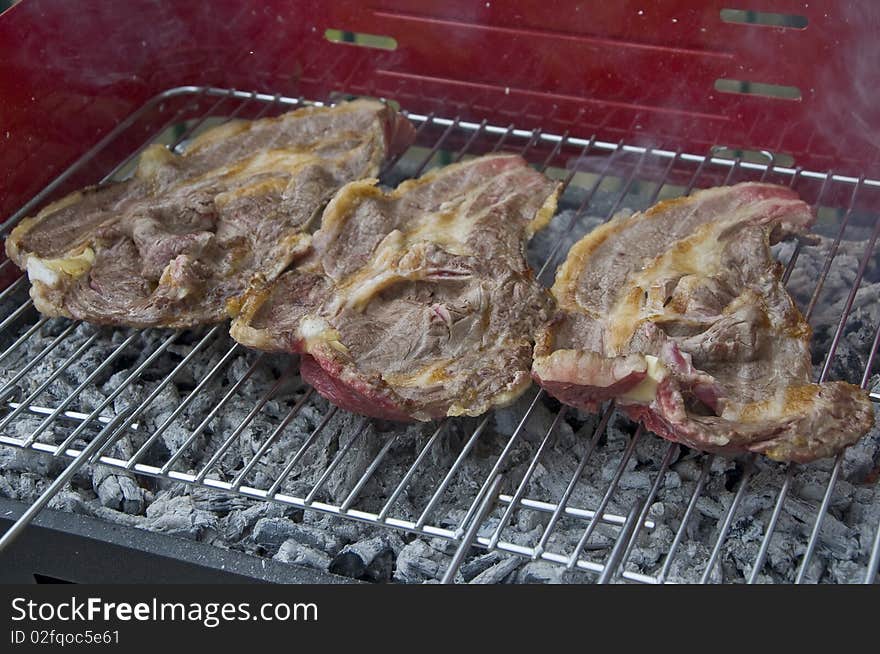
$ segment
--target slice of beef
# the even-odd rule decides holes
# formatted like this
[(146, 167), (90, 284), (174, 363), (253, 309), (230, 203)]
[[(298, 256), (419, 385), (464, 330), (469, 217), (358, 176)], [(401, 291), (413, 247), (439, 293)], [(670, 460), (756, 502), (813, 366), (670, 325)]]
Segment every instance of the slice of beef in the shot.
[(133, 178), (123, 182), (73, 193), (21, 222), (6, 241), (8, 256), (29, 273), (35, 306), (45, 315), (70, 317), (111, 325), (183, 327), (222, 321), (237, 309), (236, 300), (256, 273), (266, 280), (273, 279), (309, 246), (309, 225), (334, 193), (346, 183), (376, 174), (385, 157), (407, 147), (415, 135), (411, 124), (384, 104), (363, 99), (329, 108), (304, 108), (275, 118), (231, 123), (209, 130), (194, 140), (180, 156), (157, 144), (144, 151)]
[(772, 258), (769, 246), (782, 237), (806, 231), (814, 220), (811, 210), (791, 190), (768, 184), (746, 183), (698, 192), (691, 196), (661, 203), (643, 213), (617, 218), (591, 232), (573, 247), (559, 272), (552, 290), (558, 304), (558, 316), (537, 335), (532, 377), (561, 402), (586, 410), (596, 410), (601, 402), (615, 398), (619, 407), (659, 435), (697, 449), (722, 453), (759, 452), (778, 460), (803, 462), (835, 454), (867, 432), (873, 424), (873, 408), (865, 391), (845, 382), (811, 383), (810, 329), (781, 282), (781, 265)]
[(327, 206), (307, 257), (273, 283), (254, 284), (230, 333), (240, 342), (263, 350), (303, 352), (302, 374), (321, 394), (345, 409), (380, 418), (427, 421), (448, 415), (476, 415), (512, 401), (529, 386), (534, 330), (551, 315), (552, 304), (548, 293), (538, 285), (523, 255), (528, 238), (550, 220), (555, 209), (559, 186), (532, 169), (519, 156), (493, 155), (435, 170), (386, 194), (368, 180), (345, 186)]

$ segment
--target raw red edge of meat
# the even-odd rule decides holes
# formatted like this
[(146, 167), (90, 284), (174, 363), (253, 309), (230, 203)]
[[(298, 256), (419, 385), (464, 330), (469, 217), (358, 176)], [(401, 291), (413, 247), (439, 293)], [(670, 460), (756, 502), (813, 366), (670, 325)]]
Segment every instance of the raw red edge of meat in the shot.
[(596, 412), (602, 403), (620, 396), (638, 385), (647, 375), (646, 371), (635, 371), (609, 386), (585, 386), (581, 384), (570, 382), (546, 381), (541, 379), (536, 373), (532, 372), (532, 379), (551, 396), (563, 403), (587, 412)]
[[(309, 384), (322, 396), (333, 404), (348, 411), (374, 418), (404, 422), (414, 422), (413, 418), (402, 411), (392, 402), (385, 398), (378, 396), (366, 387), (360, 389), (355, 386), (344, 382), (331, 371), (326, 371), (315, 358), (308, 354), (301, 354), (300, 372), (304, 381)], [(341, 368), (334, 372), (339, 375)]]
[[(649, 431), (669, 441), (706, 452), (727, 456), (734, 456), (741, 455), (745, 452), (761, 452), (764, 444), (784, 431), (781, 427), (775, 430), (768, 431), (764, 438), (745, 448), (736, 445), (726, 446), (708, 444), (689, 437), (683, 426), (676, 427), (668, 422), (657, 412), (647, 405), (637, 404), (623, 404), (618, 407), (632, 420), (640, 423)], [(791, 456), (789, 460), (800, 463), (806, 463), (812, 461), (814, 457), (804, 456)]]
[[(690, 441), (682, 438), (680, 433), (661, 416), (646, 405), (640, 404), (620, 405), (621, 410), (633, 421), (641, 423), (646, 429), (667, 440), (690, 446)], [(700, 449), (721, 454), (732, 453), (736, 454), (742, 452), (741, 448), (728, 450), (719, 447), (709, 448), (701, 443)]]

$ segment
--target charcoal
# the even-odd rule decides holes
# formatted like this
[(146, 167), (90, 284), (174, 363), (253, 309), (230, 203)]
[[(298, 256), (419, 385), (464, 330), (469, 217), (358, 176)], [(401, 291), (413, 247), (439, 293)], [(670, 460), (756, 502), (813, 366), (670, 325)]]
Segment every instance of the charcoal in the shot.
[(791, 539), (775, 538), (770, 541), (768, 549), (767, 562), (764, 569), (772, 574), (774, 578), (789, 584), (794, 581), (796, 568), (804, 552), (804, 546)]
[(256, 523), (253, 530), (253, 537), (254, 541), (270, 550), (275, 551), (284, 541), (294, 540), (308, 546), (322, 551), (329, 555), (335, 554), (342, 546), (342, 542), (333, 534), (306, 524), (296, 523), (287, 518), (274, 517), (270, 518), (260, 518)]
[(356, 522), (348, 520), (341, 520), (338, 518), (321, 513), (308, 512), (311, 516), (315, 516), (313, 520), (303, 520), (306, 524), (311, 525), (318, 529), (331, 532), (343, 543), (353, 543), (357, 541), (367, 539), (376, 535), (376, 530), (361, 522)]
[(445, 538), (435, 537), (436, 538), (431, 538), (427, 541), (429, 546), (437, 551), (450, 556), (454, 555), (459, 545), (455, 542)]
[(541, 511), (525, 509), (520, 509), (516, 523), (517, 528), (523, 532), (532, 532), (536, 531), (541, 532), (550, 520), (550, 514)]
[(261, 503), (239, 510), (234, 510), (222, 519), (220, 523), (220, 527), (221, 533), (226, 541), (231, 543), (239, 541), (245, 536), (246, 532), (252, 530), (257, 521), (266, 516), (269, 507), (266, 503)]
[(324, 552), (310, 547), (294, 539), (290, 539), (283, 542), (272, 559), (286, 563), (293, 564), (325, 571), (330, 567), (331, 561), (331, 557)]
[(646, 471), (631, 471), (623, 474), (620, 478), (619, 487), (623, 489), (639, 489), (647, 491), (652, 486), (652, 479), (650, 474)]
[(93, 486), (99, 500), (104, 507), (119, 510), (127, 514), (137, 515), (143, 512), (145, 505), (143, 489), (138, 486), (136, 478), (130, 474), (120, 474), (103, 467), (96, 467), (93, 473)]
[(71, 488), (67, 488), (60, 491), (49, 503), (49, 508), (74, 513), (82, 514), (101, 519), (105, 521), (132, 527), (150, 528), (145, 517), (129, 514), (109, 508), (103, 506), (97, 502), (85, 500), (83, 496)]
[[(369, 538), (375, 535), (375, 530), (364, 524), (359, 522), (340, 520), (333, 516), (312, 511), (304, 513), (302, 522), (313, 531), (332, 533), (337, 541), (343, 543), (350, 543)], [(337, 551), (339, 543), (334, 542), (328, 553), (332, 555)]]
[(638, 571), (655, 569), (661, 564), (668, 550), (668, 545), (674, 537), (674, 531), (661, 522), (652, 530), (642, 530), (628, 560), (634, 566), (630, 568)]
[(15, 489), (12, 484), (6, 476), (0, 476), (0, 496), (12, 499), (13, 498), (17, 497), (17, 493)]
[[(831, 513), (827, 513), (824, 517), (817, 541), (840, 557), (849, 557), (858, 546), (854, 536), (854, 531)], [(792, 500), (785, 505), (791, 514), (807, 525), (812, 525), (815, 515), (815, 508), (798, 500)]]
[(771, 511), (775, 502), (775, 496), (770, 493), (758, 492), (759, 493), (748, 494), (744, 495), (737, 511), (737, 516), (745, 516), (757, 520), (762, 513), (766, 511)]
[[(402, 548), (397, 558), (394, 576), (394, 580), (400, 583), (413, 584), (441, 578), (451, 562), (451, 556), (435, 549), (421, 539), (416, 539)], [(459, 570), (457, 577), (461, 575)]]
[(691, 482), (695, 481), (700, 477), (702, 465), (703, 462), (692, 456), (689, 456), (674, 465), (673, 470), (682, 480)]
[(855, 584), (864, 583), (866, 572), (865, 566), (853, 561), (833, 561), (829, 567), (827, 574), (834, 583), (841, 584)]
[(663, 484), (665, 488), (670, 489), (680, 488), (682, 483), (681, 477), (676, 471), (671, 471), (667, 472), (664, 478)]
[(31, 497), (36, 498), (47, 484), (42, 477), (31, 473), (23, 473), (18, 477), (19, 489), (19, 499), (25, 499)]
[[(700, 543), (691, 543), (679, 549), (677, 555), (670, 566), (669, 581), (687, 582), (691, 583), (699, 581), (708, 562), (710, 549)], [(709, 576), (709, 583), (717, 584), (723, 582), (723, 566), (716, 565)]]
[(396, 555), (403, 547), (401, 539), (395, 534), (384, 534), (379, 536), (344, 546), (333, 559), (329, 568), (331, 572), (357, 579), (374, 582), (386, 582), (390, 580)]
[(242, 509), (246, 509), (253, 506), (253, 501), (237, 495), (219, 494), (208, 489), (196, 487), (192, 489), (190, 494), (194, 505), (198, 508), (220, 514), (226, 514), (232, 511)]
[(485, 570), (472, 579), (469, 583), (474, 584), (495, 584), (502, 583), (514, 574), (518, 567), (523, 563), (522, 559), (515, 557), (508, 557)]
[(253, 541), (271, 551), (277, 550), (281, 544), (292, 537), (294, 524), (290, 521), (284, 518), (267, 518), (263, 517), (258, 519), (253, 529)]
[[(183, 446), (190, 434), (189, 430), (181, 424), (173, 423), (162, 432), (161, 441), (169, 455), (175, 455)], [(170, 416), (170, 412), (164, 416), (160, 414), (156, 419), (157, 426), (163, 423), (165, 418)]]
[(810, 560), (803, 580), (807, 583), (817, 583), (825, 573), (827, 566), (826, 561), (820, 557), (815, 557)]
[(461, 574), (464, 580), (469, 582), (486, 570), (500, 562), (503, 557), (499, 552), (495, 551), (477, 556), (462, 565), (460, 569)]
[(649, 508), (648, 512), (648, 516), (653, 519), (661, 519), (665, 516), (667, 511), (666, 506), (663, 502), (654, 502)]
[(46, 454), (4, 448), (4, 452), (8, 455), (3, 462), (4, 466), (4, 470), (25, 472), (27, 474), (35, 477), (50, 477), (54, 475), (59, 466), (59, 462)]
[[(604, 217), (596, 215), (578, 216), (574, 210), (568, 209), (560, 212), (547, 227), (536, 233), (528, 245), (527, 254), (529, 263), (535, 270), (539, 270), (555, 248), (556, 254), (553, 264), (557, 264), (562, 261), (572, 245), (586, 232), (604, 222)], [(552, 280), (552, 273), (555, 266), (549, 265), (545, 281)], [(571, 221), (576, 219), (579, 229), (570, 229)]]
[(567, 574), (564, 567), (545, 561), (535, 561), (524, 564), (518, 574), (518, 582), (528, 584), (557, 584), (564, 583)]
[(638, 440), (635, 449), (635, 461), (641, 466), (650, 465), (663, 458), (668, 447), (668, 442), (654, 437), (643, 437)]
[[(142, 515), (133, 515), (99, 505), (91, 504), (85, 504), (84, 507), (88, 512), (89, 515), (107, 522), (120, 524), (131, 527), (136, 527), (151, 530), (155, 530), (154, 525)], [(147, 502), (152, 498), (147, 497)]]
[(49, 507), (53, 509), (65, 511), (71, 513), (89, 514), (90, 512), (87, 504), (81, 495), (70, 489), (63, 489), (49, 501)]
[(716, 501), (709, 497), (703, 496), (697, 500), (696, 508), (699, 513), (705, 516), (718, 520), (722, 519), (726, 512), (726, 509), (720, 502)]
[(193, 540), (210, 541), (219, 528), (219, 519), (212, 513), (195, 507), (191, 497), (184, 495), (173, 497), (167, 497), (157, 498), (146, 510), (147, 522), (142, 526), (151, 530), (171, 534)]
[[(527, 392), (508, 407), (496, 410), (493, 416), (497, 432), (504, 435), (512, 435), (517, 428), (524, 414), (534, 399), (534, 392)], [(521, 438), (528, 442), (538, 442), (545, 437), (555, 417), (556, 412), (539, 402), (535, 407), (529, 419), (523, 426), (521, 433)], [(571, 433), (571, 427), (566, 423), (562, 422), (558, 427), (559, 431)]]

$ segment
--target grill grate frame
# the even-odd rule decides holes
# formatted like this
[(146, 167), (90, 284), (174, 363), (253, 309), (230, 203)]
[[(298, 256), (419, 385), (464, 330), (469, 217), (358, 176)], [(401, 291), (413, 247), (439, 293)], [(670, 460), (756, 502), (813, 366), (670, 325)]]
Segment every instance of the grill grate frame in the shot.
[[(341, 503), (317, 500), (323, 485), (363, 433), (369, 421), (364, 419), (358, 432), (337, 453), (309, 492), (299, 497), (281, 492), (282, 484), (339, 410), (331, 407), (269, 488), (256, 488), (245, 483), (248, 474), (313, 394), (310, 388), (293, 406), (231, 482), (210, 475), (213, 467), (290, 375), (290, 369), (261, 396), (245, 419), (222, 442), (209, 459), (195, 472), (176, 471), (173, 466), (247, 379), (265, 362), (261, 353), (193, 432), (182, 447), (159, 467), (140, 461), (168, 425), (197, 397), (200, 390), (244, 348), (235, 344), (157, 430), (126, 460), (105, 453), (128, 429), (139, 429), (138, 416), (199, 352), (222, 333), (223, 326), (214, 326), (194, 344), (189, 354), (155, 386), (143, 403), (117, 415), (104, 411), (162, 352), (176, 342), (183, 332), (171, 332), (100, 406), (88, 414), (71, 410), (80, 391), (133, 342), (134, 334), (125, 339), (85, 382), (58, 406), (42, 407), (35, 403), (41, 392), (101, 336), (97, 332), (21, 402), (10, 402), (14, 380), (0, 390), (0, 400), (9, 412), (0, 419), (0, 444), (45, 453), (72, 462), (25, 516), (31, 519), (84, 463), (92, 462), (138, 474), (191, 484), (453, 541), (461, 554), (472, 545), (550, 562), (597, 575), (598, 581), (620, 580), (663, 584), (685, 536), (687, 525), (710, 477), (714, 455), (702, 455), (701, 473), (659, 572), (653, 577), (624, 568), (641, 531), (655, 527), (647, 513), (680, 446), (668, 444), (648, 492), (624, 516), (606, 510), (644, 430), (639, 427), (623, 453), (597, 507), (569, 507), (569, 501), (614, 412), (613, 402), (606, 407), (562, 496), (552, 502), (526, 497), (526, 487), (567, 408), (559, 409), (522, 477), (513, 481), (514, 493), (498, 493), (502, 469), (544, 392), (538, 389), (518, 424), (458, 524), (449, 528), (432, 519), (432, 513), (447, 487), (477, 443), (491, 416), (485, 416), (467, 439), (416, 520), (394, 516), (394, 505), (444, 434), (449, 419), (441, 421), (378, 512), (356, 509), (357, 498), (399, 437), (389, 438)], [(821, 184), (814, 202), (819, 205), (827, 195), (848, 188), (849, 201), (804, 316), (809, 320), (860, 196), (880, 188), (880, 181), (777, 166), (770, 152), (761, 161), (705, 155), (578, 137), (464, 121), (456, 117), (406, 114), (416, 125), (423, 146), (416, 166), (404, 175), (419, 176), (443, 152), (449, 152), (447, 161), (457, 161), (480, 148), (484, 151), (510, 150), (524, 155), (545, 171), (561, 156), (604, 156), (588, 187), (575, 185), (576, 166), (559, 176), (576, 211), (538, 273), (543, 282), (561, 256), (562, 241), (592, 209), (599, 186), (617, 185), (612, 205), (601, 212), (606, 220), (624, 205), (633, 187), (644, 182), (655, 184), (646, 205), (653, 204), (666, 189), (685, 196), (709, 177), (710, 184), (770, 178), (795, 187), (802, 179)], [(185, 125), (168, 146), (175, 149), (219, 115), (227, 120), (248, 112), (253, 119), (315, 102), (269, 94), (207, 87), (182, 87), (160, 94), (112, 131), (1, 226), (1, 236), (134, 125), (139, 115), (172, 98), (189, 98), (163, 126), (100, 179), (102, 184), (123, 175), (139, 153), (172, 125)], [(536, 546), (526, 547), (504, 539), (503, 530), (520, 507), (549, 513), (549, 520)], [(835, 459), (798, 568), (797, 583), (805, 580), (844, 460), (842, 454)], [(747, 492), (755, 456), (748, 457), (733, 500), (723, 516), (701, 581), (709, 582), (741, 500)], [(825, 380), (865, 270), (874, 253), (880, 222), (875, 216), (873, 232), (822, 368), (821, 381)], [(788, 465), (749, 582), (757, 582), (797, 465)], [(583, 521), (584, 532), (573, 552), (549, 552), (548, 542), (561, 518)], [(616, 542), (603, 560), (588, 556), (590, 540), (600, 522), (617, 528)], [(24, 412), (47, 415), (36, 432), (23, 439), (3, 434), (3, 428)], [(78, 423), (76, 429), (59, 445), (38, 442), (39, 432), (60, 419)], [(44, 325), (46, 318), (37, 318), (0, 355), (0, 364)], [(16, 375), (24, 376), (72, 332), (77, 323), (73, 322)], [(865, 573), (865, 583), (874, 581), (880, 561), (880, 528), (879, 524)], [(21, 321), (33, 305), (28, 299), (0, 321), (0, 334)], [(861, 383), (866, 388), (880, 341), (878, 324)], [(499, 523), (490, 532), (481, 529), (493, 503), (503, 508)], [(396, 182), (402, 156), (388, 162), (382, 179)], [(73, 441), (95, 425), (99, 428), (84, 449), (73, 448)], [(0, 301), (23, 289), (27, 283), (21, 277), (0, 293)], [(784, 272), (787, 280), (805, 243), (798, 242)], [(451, 579), (462, 559), (456, 555), (446, 577)], [(686, 182), (673, 185), (673, 175), (684, 171)], [(660, 173), (652, 176), (645, 172), (649, 163)], [(3, 261), (0, 273), (13, 264)]]

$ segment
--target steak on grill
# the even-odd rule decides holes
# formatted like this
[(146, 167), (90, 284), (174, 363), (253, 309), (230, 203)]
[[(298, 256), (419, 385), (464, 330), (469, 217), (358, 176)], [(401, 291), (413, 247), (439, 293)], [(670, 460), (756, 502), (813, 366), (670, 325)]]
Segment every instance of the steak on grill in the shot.
[(6, 241), (7, 255), (28, 273), (32, 285), (31, 295), (38, 310), (49, 316), (63, 316), (111, 325), (185, 327), (227, 319), (227, 303), (234, 303), (257, 271), (267, 280), (276, 277), (309, 242), (308, 226), (336, 190), (351, 181), (375, 175), (386, 154), (407, 148), (415, 133), (410, 123), (380, 102), (360, 100), (330, 108), (305, 108), (274, 118), (229, 123), (205, 132), (190, 144), (183, 155), (176, 155), (160, 144), (149, 147), (140, 158), (135, 175), (127, 181), (75, 192), (21, 222)]
[(547, 224), (555, 209), (559, 186), (532, 169), (519, 156), (493, 155), (434, 170), (387, 193), (374, 186), (375, 180), (355, 182), (344, 187), (326, 207), (310, 253), (291, 271), (284, 274), (273, 284), (255, 284), (245, 297), (242, 312), (233, 323), (231, 333), (240, 343), (265, 350), (302, 352), (302, 376), (327, 398), (344, 408), (370, 416), (398, 420), (432, 420), (443, 416), (476, 415), (514, 400), (529, 386), (534, 332), (550, 316), (552, 304), (548, 293), (538, 285), (525, 259), (525, 245), (533, 233)]
[(778, 460), (805, 462), (834, 454), (864, 435), (873, 425), (873, 408), (865, 391), (845, 382), (811, 383), (810, 329), (781, 282), (782, 266), (772, 258), (769, 246), (784, 236), (801, 233), (813, 223), (812, 211), (791, 190), (769, 184), (747, 183), (697, 192), (690, 197), (662, 202), (644, 213), (616, 218), (586, 236), (572, 248), (552, 287), (560, 313), (537, 337), (532, 375), (550, 394), (567, 404), (591, 411), (609, 399), (659, 435), (694, 448), (722, 453), (758, 452)]

